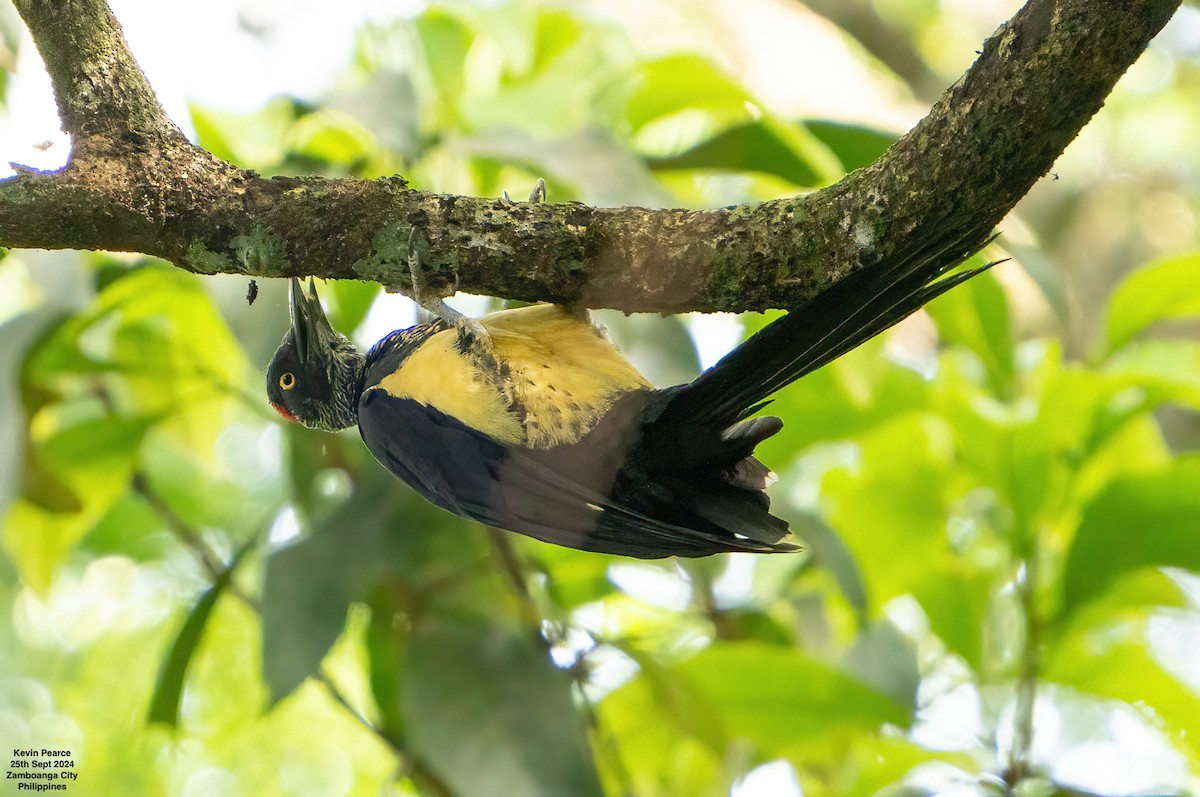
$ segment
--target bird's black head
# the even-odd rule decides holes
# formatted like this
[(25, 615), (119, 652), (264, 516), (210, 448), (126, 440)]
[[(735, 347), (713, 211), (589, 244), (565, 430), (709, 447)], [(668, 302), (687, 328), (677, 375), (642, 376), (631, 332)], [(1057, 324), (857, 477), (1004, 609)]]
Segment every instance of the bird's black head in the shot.
[(306, 293), (300, 281), (291, 279), (289, 303), (292, 326), (286, 334), (267, 371), (266, 389), (270, 403), (284, 417), (313, 428), (336, 431), (356, 424), (363, 358), (348, 338), (334, 330), (323, 312), (312, 279), (309, 284), (310, 295)]

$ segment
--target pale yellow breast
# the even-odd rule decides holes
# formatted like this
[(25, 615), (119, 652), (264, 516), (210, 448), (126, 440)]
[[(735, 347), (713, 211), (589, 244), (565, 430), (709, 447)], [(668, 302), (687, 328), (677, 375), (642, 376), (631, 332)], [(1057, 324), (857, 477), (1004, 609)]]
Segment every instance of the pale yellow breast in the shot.
[(448, 330), (432, 336), (379, 384), (388, 394), (420, 401), (502, 442), (540, 449), (575, 442), (590, 430), (621, 395), (652, 387), (588, 321), (573, 317), (554, 305), (537, 305), (492, 314), (480, 319), (488, 339), (475, 338), (465, 352), (459, 350), (458, 330)]

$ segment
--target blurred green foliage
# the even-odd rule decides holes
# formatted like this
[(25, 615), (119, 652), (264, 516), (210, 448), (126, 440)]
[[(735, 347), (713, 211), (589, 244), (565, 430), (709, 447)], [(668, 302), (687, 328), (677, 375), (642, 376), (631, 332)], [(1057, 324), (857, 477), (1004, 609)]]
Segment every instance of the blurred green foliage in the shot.
[[(490, 533), (425, 504), (371, 461), (354, 433), (328, 435), (285, 424), (267, 409), (260, 374), (286, 323), (282, 285), (266, 284), (252, 309), (235, 278), (202, 279), (141, 257), (13, 252), (0, 261), (0, 512), (0, 744), (75, 749), (83, 794), (508, 795), (993, 794), (1020, 775), (1019, 794), (1194, 793), (1200, 780), (1200, 464), (1194, 411), (1200, 408), (1200, 344), (1186, 323), (1200, 315), (1196, 241), (1146, 216), (1144, 236), (1070, 247), (1134, 200), (1103, 176), (1038, 187), (1001, 243), (1017, 259), (937, 300), (925, 315), (785, 390), (771, 407), (788, 425), (759, 451), (782, 477), (772, 495), (806, 546), (799, 555), (637, 563)], [(196, 106), (191, 121), (202, 146), (259, 172), (370, 176), (400, 172), (420, 188), (480, 195), (521, 194), (544, 176), (552, 200), (711, 207), (824, 186), (878, 156), (895, 134), (848, 120), (798, 119), (770, 111), (736, 73), (703, 51), (647, 52), (614, 20), (548, 3), (436, 4), (412, 19), (364, 25), (350, 70), (322, 102), (280, 97), (250, 115)], [(1076, 149), (1121, 165), (1133, 157), (1120, 144), (1145, 112), (1175, 131), (1192, 123), (1179, 102), (1198, 76), (1194, 24), (1148, 54), (1168, 75), (1153, 88), (1119, 91)], [(660, 385), (696, 373), (695, 320), (606, 317), (614, 337)], [(877, 13), (927, 44), (968, 23), (935, 3), (878, 2)], [(1113, 256), (1144, 262), (1101, 302), (1054, 262)], [(348, 282), (322, 287), (334, 323), (349, 334), (365, 321), (379, 288)], [(1191, 182), (1167, 185), (1149, 153), (1140, 178), (1155, 183), (1160, 206), (1196, 210), (1197, 155), (1187, 151)], [(752, 788), (747, 775), (782, 760), (797, 780)], [(765, 319), (741, 319), (745, 335)]]

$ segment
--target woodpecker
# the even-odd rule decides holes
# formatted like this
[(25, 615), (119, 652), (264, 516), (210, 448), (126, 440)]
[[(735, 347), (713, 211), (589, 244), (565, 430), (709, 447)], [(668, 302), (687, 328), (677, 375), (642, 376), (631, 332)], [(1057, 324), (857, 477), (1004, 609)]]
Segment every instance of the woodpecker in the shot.
[(572, 548), (641, 558), (694, 557), (733, 551), (769, 553), (795, 550), (786, 521), (773, 515), (765, 491), (775, 475), (753, 455), (756, 445), (782, 429), (780, 418), (757, 415), (773, 393), (863, 343), (991, 265), (947, 275), (981, 239), (962, 231), (935, 236), (915, 235), (909, 249), (886, 264), (859, 270), (762, 329), (688, 384), (656, 390), (583, 315), (556, 305), (540, 304), (468, 320), (436, 301), (437, 319), (388, 334), (363, 356), (346, 336), (333, 329), (322, 309), (313, 283), (290, 282), (290, 326), (267, 371), (267, 398), (283, 418), (333, 432), (356, 425), (366, 446), (386, 469), (442, 509), (497, 527)]

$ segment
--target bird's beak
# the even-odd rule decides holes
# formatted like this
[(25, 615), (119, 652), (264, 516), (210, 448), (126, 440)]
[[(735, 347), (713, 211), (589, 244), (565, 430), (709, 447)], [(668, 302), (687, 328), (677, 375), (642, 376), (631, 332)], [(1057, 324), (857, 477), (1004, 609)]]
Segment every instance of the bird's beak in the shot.
[(315, 283), (310, 277), (309, 284), (309, 293), (305, 293), (301, 280), (294, 278), (290, 281), (289, 302), (290, 315), (297, 354), (301, 363), (307, 362), (311, 352), (320, 350), (321, 341), (332, 339), (336, 334), (326, 317), (316, 293)]

